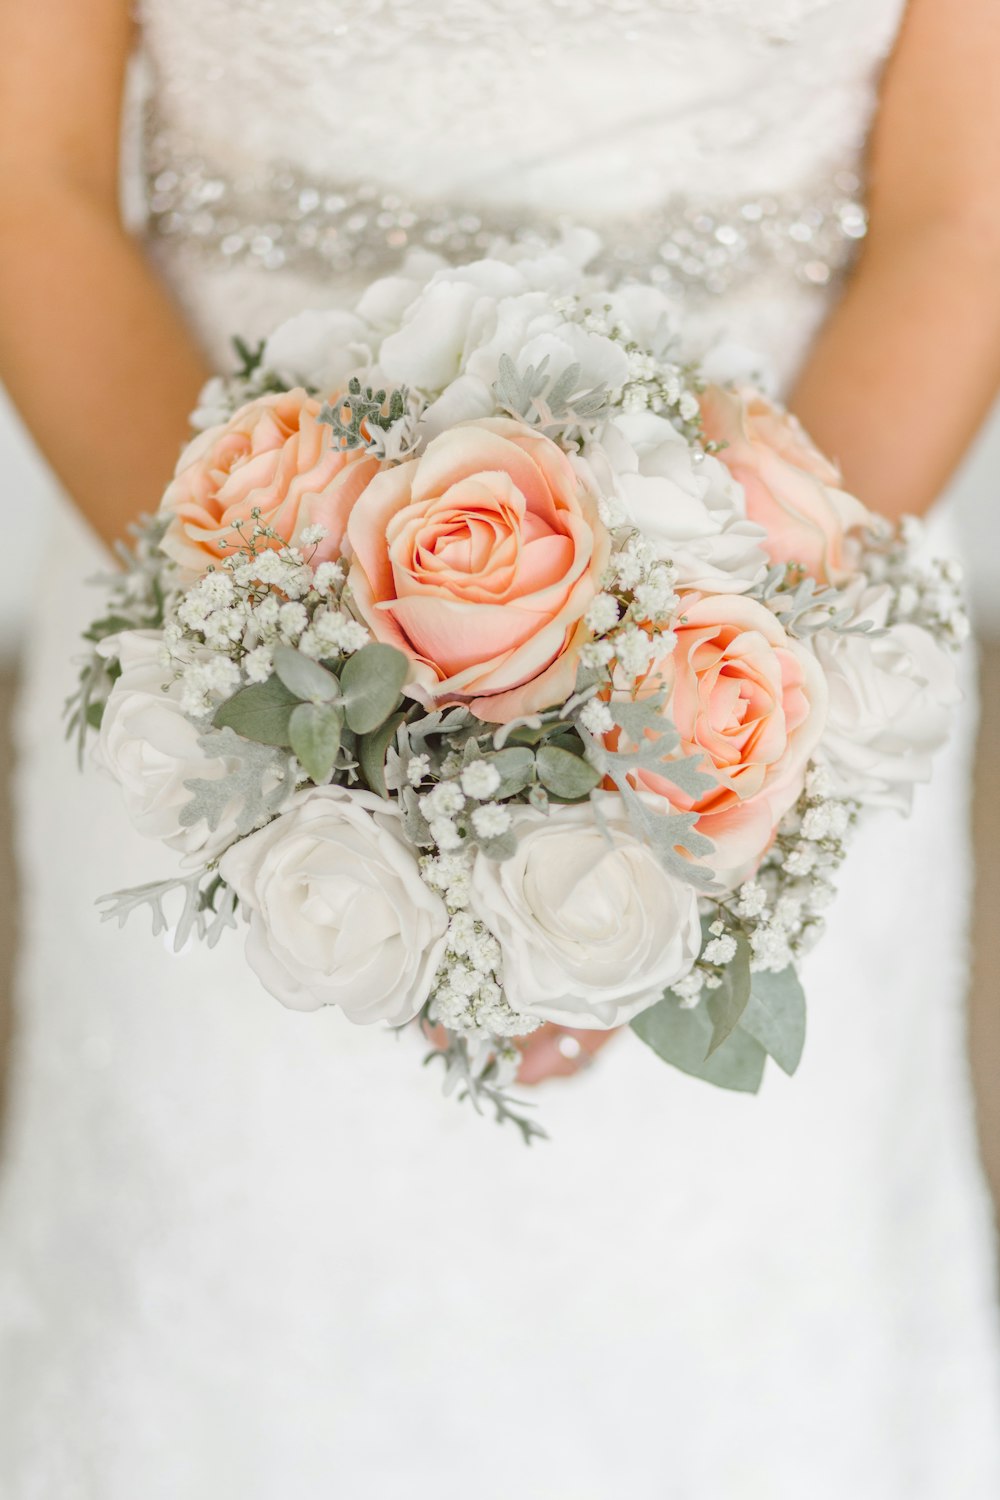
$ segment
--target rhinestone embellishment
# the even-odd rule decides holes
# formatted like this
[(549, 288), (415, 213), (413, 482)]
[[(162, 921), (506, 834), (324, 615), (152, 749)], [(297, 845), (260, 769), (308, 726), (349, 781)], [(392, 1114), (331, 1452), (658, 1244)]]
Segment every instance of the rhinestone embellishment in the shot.
[[(292, 167), (271, 163), (255, 173), (228, 177), (203, 157), (175, 152), (166, 136), (154, 136), (146, 143), (148, 230), (157, 239), (179, 243), (184, 253), (274, 271), (287, 268), (303, 274), (378, 274), (392, 268), (408, 247), (422, 247), (452, 260), (484, 253), (498, 239), (552, 242), (565, 221), (526, 223), (512, 212), (412, 201), (368, 183), (349, 184), (309, 181)], [(669, 199), (659, 211), (636, 220), (618, 219), (602, 225), (602, 270), (719, 296), (775, 272), (823, 288), (846, 268), (868, 225), (855, 173), (843, 172), (815, 196), (760, 196), (749, 200), (701, 205), (682, 198)]]

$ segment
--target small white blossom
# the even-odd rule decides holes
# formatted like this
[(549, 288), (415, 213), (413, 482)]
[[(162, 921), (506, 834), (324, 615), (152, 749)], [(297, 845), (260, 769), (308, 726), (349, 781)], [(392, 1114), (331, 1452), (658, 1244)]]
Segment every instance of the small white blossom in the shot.
[(453, 850), (461, 846), (462, 842), (461, 836), (453, 821), (446, 817), (437, 817), (430, 820), (429, 824), (431, 835), (439, 848), (445, 851)]
[(342, 566), (336, 562), (329, 561), (320, 564), (316, 569), (313, 575), (313, 587), (320, 593), (327, 593), (337, 590), (344, 582), (344, 571)]
[(806, 779), (806, 791), (811, 797), (822, 798), (828, 798), (833, 794), (835, 787), (831, 771), (824, 765), (812, 765), (809, 770)]
[(718, 965), (726, 965), (735, 957), (737, 950), (737, 941), (732, 935), (728, 934), (714, 938), (705, 946), (702, 956), (705, 962)]
[(616, 655), (618, 663), (627, 678), (636, 678), (648, 669), (653, 656), (653, 646), (650, 634), (631, 625), (619, 633), (615, 639)]
[(411, 757), (407, 766), (407, 780), (412, 787), (417, 787), (429, 773), (431, 764), (429, 755), (419, 754)]
[(304, 605), (299, 602), (288, 602), (280, 607), (278, 621), (280, 630), (283, 636), (290, 641), (295, 641), (305, 629), (308, 623), (308, 616)]
[(318, 523), (304, 528), (299, 539), (303, 547), (311, 547), (319, 544), (328, 534), (328, 528)]
[(580, 649), (580, 660), (582, 665), (587, 668), (602, 668), (607, 666), (614, 657), (614, 646), (609, 640), (598, 640), (585, 643)]
[(508, 830), (511, 824), (511, 814), (503, 805), (495, 803), (487, 803), (473, 810), (471, 821), (476, 834), (483, 838), (490, 838), (500, 836)]
[(440, 781), (420, 799), (420, 809), (428, 820), (439, 817), (449, 818), (459, 813), (465, 808), (465, 797), (460, 787), (452, 781)]
[(705, 977), (699, 970), (693, 969), (688, 975), (673, 985), (673, 992), (678, 998), (682, 1009), (694, 1009), (701, 999)]
[(607, 704), (595, 697), (590, 700), (581, 711), (579, 716), (581, 724), (593, 735), (598, 736), (611, 732), (615, 727), (615, 721)]
[(740, 888), (736, 908), (738, 916), (747, 919), (752, 919), (761, 915), (767, 907), (767, 895), (763, 887), (757, 881), (746, 881)]
[(270, 647), (259, 646), (247, 653), (243, 660), (243, 667), (248, 680), (253, 683), (259, 683), (268, 679), (273, 671), (273, 652)]
[(475, 760), (464, 769), (460, 777), (462, 789), (468, 797), (482, 800), (491, 796), (501, 784), (501, 776), (496, 766), (484, 760)]
[(817, 860), (817, 852), (811, 845), (803, 844), (788, 853), (784, 859), (783, 866), (786, 873), (793, 877), (803, 877), (809, 875), (815, 867)]
[(597, 635), (604, 634), (618, 623), (620, 607), (617, 599), (612, 594), (602, 593), (597, 595), (591, 604), (585, 616), (586, 625)]
[(750, 943), (752, 951), (751, 969), (780, 972), (789, 966), (793, 959), (786, 935), (775, 927), (765, 924), (759, 927), (750, 934)]

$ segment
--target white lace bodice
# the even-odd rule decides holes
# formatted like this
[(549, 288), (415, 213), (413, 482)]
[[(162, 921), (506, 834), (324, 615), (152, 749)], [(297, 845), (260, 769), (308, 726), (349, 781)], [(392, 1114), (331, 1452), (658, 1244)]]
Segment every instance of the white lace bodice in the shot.
[(416, 240), (458, 253), (498, 232), (544, 227), (560, 215), (608, 229), (626, 266), (727, 291), (736, 265), (758, 270), (762, 255), (816, 285), (825, 285), (865, 226), (853, 196), (879, 72), (899, 22), (904, 0), (438, 0), (141, 0), (144, 43), (152, 77), (151, 202), (155, 229), (224, 256), (274, 268), (319, 255), (341, 272), (381, 262)]

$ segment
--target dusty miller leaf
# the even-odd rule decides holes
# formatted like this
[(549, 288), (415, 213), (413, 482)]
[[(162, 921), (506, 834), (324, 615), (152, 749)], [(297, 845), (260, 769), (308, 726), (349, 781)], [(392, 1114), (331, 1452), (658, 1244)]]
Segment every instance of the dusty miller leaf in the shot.
[(279, 812), (294, 788), (290, 757), (277, 748), (247, 741), (227, 727), (200, 735), (198, 743), (209, 759), (219, 758), (229, 763), (229, 768), (218, 778), (197, 778), (183, 784), (193, 797), (181, 810), (179, 820), (185, 828), (204, 820), (212, 832), (216, 831), (225, 815), (233, 813), (236, 833), (242, 837), (267, 822)]

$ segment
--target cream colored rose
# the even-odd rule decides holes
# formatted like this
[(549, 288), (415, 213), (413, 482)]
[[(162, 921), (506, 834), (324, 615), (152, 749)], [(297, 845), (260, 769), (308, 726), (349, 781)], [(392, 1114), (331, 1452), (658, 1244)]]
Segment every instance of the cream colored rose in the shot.
[(494, 419), (462, 424), (434, 440), (421, 457), (380, 472), (357, 501), (347, 529), (353, 557), (348, 581), (356, 608), (376, 638), (402, 650), (414, 663), (410, 691), (426, 701), (466, 701), (481, 719), (498, 723), (560, 703), (572, 693), (580, 646), (589, 636), (582, 619), (599, 589), (611, 546), (595, 504), (560, 447), (537, 431), (514, 420)]
[(427, 999), (443, 953), (448, 917), (443, 901), (422, 881), (415, 851), (405, 838), (397, 807), (365, 791), (329, 786), (295, 794), (282, 816), (229, 848), (219, 869), (251, 914), (245, 956), (266, 989), (289, 1008), (311, 1010), (327, 1005), (337, 1005), (352, 1022), (403, 1024), (416, 1016)]
[(310, 554), (315, 562), (337, 559), (352, 505), (379, 465), (364, 449), (344, 451), (336, 443), (330, 426), (318, 420), (322, 405), (299, 389), (263, 397), (244, 405), (228, 422), (197, 435), (182, 455), (159, 509), (171, 519), (162, 544), (164, 551), (184, 568), (199, 573), (234, 552), (234, 523), (243, 523), (247, 536), (253, 529), (252, 511), (260, 510), (260, 522), (278, 534), (273, 546), (296, 545), (304, 529), (318, 524), (326, 528), (326, 537)]
[(888, 806), (906, 813), (912, 804), (914, 784), (930, 780), (932, 755), (945, 744), (961, 697), (954, 660), (924, 629), (906, 621), (885, 627), (893, 591), (882, 585), (866, 589), (858, 601), (855, 619), (869, 621), (885, 633), (836, 635), (820, 632), (813, 645), (829, 686), (829, 712), (818, 754), (832, 772), (836, 793), (870, 804)]
[(181, 812), (193, 800), (188, 781), (220, 777), (233, 767), (227, 759), (207, 756), (197, 743), (207, 726), (194, 724), (181, 709), (179, 688), (163, 661), (163, 637), (156, 631), (130, 631), (102, 642), (101, 652), (118, 660), (122, 670), (112, 688), (103, 713), (96, 749), (97, 762), (118, 782), (131, 823), (146, 837), (159, 839), (188, 856), (206, 860), (220, 853), (236, 836), (234, 803), (232, 815), (223, 817), (218, 828), (211, 831), (203, 820), (190, 827), (181, 824)]
[(817, 450), (796, 419), (750, 388), (735, 392), (711, 385), (701, 397), (705, 436), (723, 445), (718, 457), (744, 489), (747, 517), (765, 529), (764, 548), (774, 564), (796, 564), (807, 574), (824, 583), (842, 584), (857, 571), (850, 554), (852, 535), (871, 525), (874, 519), (862, 503), (842, 489), (838, 469)]
[(652, 850), (634, 834), (618, 795), (605, 793), (595, 796), (600, 821), (591, 802), (561, 807), (549, 817), (526, 806), (513, 814), (518, 849), (512, 858), (499, 864), (479, 854), (472, 877), (474, 911), (501, 942), (505, 994), (515, 1011), (535, 1019), (583, 1029), (608, 1029), (622, 1024), (662, 998), (664, 991), (691, 971), (702, 941), (694, 890), (667, 872)]

